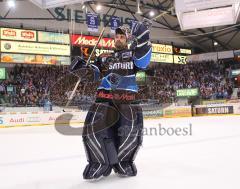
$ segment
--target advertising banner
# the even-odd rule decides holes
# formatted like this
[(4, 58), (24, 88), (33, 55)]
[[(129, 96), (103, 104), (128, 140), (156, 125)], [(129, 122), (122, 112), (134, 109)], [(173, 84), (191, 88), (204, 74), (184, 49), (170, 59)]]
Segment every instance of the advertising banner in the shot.
[(39, 55), (18, 54), (6, 53), (1, 53), (1, 63), (17, 63), (34, 64), (44, 64), (61, 65), (70, 65), (70, 57), (53, 56)]
[(173, 63), (173, 55), (167, 54), (153, 53), (152, 52), (151, 61), (152, 62), (167, 63)]
[[(28, 113), (20, 114), (22, 113), (8, 114), (2, 115), (0, 118), (0, 128), (9, 127), (13, 127), (32, 126), (41, 126), (54, 125), (54, 124), (57, 118), (60, 125), (61, 124), (67, 124), (69, 123), (68, 116), (65, 117), (62, 113), (52, 112), (36, 112), (32, 113), (30, 112), (26, 112)], [(84, 112), (78, 113), (80, 112), (73, 112), (70, 114), (74, 115), (70, 121), (70, 125), (73, 124), (77, 123), (78, 125), (83, 123), (86, 113)], [(61, 119), (58, 118), (61, 116)]]
[(192, 50), (190, 49), (181, 48), (177, 47), (173, 47), (173, 53), (176, 54), (185, 54), (189, 55), (192, 54)]
[(13, 41), (1, 41), (1, 52), (17, 53), (36, 54), (55, 55), (66, 56), (70, 56), (70, 46), (68, 45), (66, 45), (51, 44), (35, 43), (21, 42)]
[(217, 107), (212, 106), (210, 107), (196, 107), (196, 115), (209, 115), (214, 114), (212, 115), (219, 114), (233, 114), (233, 106), (215, 106)]
[(152, 46), (152, 52), (160, 53), (173, 54), (173, 47), (171, 45), (157, 44), (153, 43)]
[(187, 56), (174, 55), (174, 63), (177, 64), (186, 64), (187, 62), (186, 63)]
[(145, 82), (146, 80), (146, 73), (144, 71), (140, 71), (136, 73), (136, 81), (142, 83), (140, 82)]
[(231, 70), (231, 75), (232, 77), (240, 75), (240, 69), (235, 69), (237, 70)]
[(178, 106), (180, 107), (176, 107), (168, 108), (164, 109), (164, 114), (163, 116), (167, 118), (182, 117), (191, 117), (192, 115), (192, 110), (191, 106), (183, 106), (185, 107)]
[(38, 42), (53, 43), (66, 44), (70, 44), (70, 38), (69, 34), (57, 33), (52, 32), (48, 32), (38, 31)]
[(197, 88), (194, 88), (190, 89), (180, 89), (175, 92), (177, 92), (176, 96), (177, 94), (177, 97), (192, 97), (200, 95), (199, 94), (199, 89)]
[(180, 48), (180, 54), (192, 54), (192, 51), (193, 50), (189, 49)]
[(6, 78), (6, 68), (0, 68), (0, 80), (5, 80)]
[(36, 31), (30, 30), (15, 29), (11, 28), (0, 28), (1, 36), (0, 34), (0, 39), (11, 40), (26, 41), (30, 41), (35, 42), (37, 38), (36, 37)]
[[(93, 47), (81, 47), (80, 50), (80, 55), (83, 56), (84, 59), (87, 59), (90, 55), (93, 49)], [(96, 49), (93, 55), (93, 59), (94, 58), (97, 56), (101, 55), (103, 53), (109, 53), (113, 52), (113, 50), (107, 49)]]
[(211, 60), (209, 61), (213, 60), (211, 61), (216, 61), (218, 60), (217, 53), (218, 52), (212, 52), (214, 53), (209, 53), (199, 54), (191, 55), (187, 57), (187, 62), (196, 62), (207, 61)]
[[(95, 46), (98, 40), (98, 37), (93, 36), (81, 35), (72, 35), (71, 38), (71, 42), (73, 45), (82, 46)], [(108, 48), (112, 48), (116, 47), (114, 45), (114, 39), (110, 38), (102, 38), (98, 46), (99, 47)]]
[(240, 115), (240, 103), (238, 102), (239, 103), (234, 103), (233, 105), (234, 111), (233, 109), (234, 114), (236, 114)]
[(208, 105), (219, 104), (223, 104), (227, 103), (227, 100), (223, 99), (218, 99), (220, 100), (203, 100), (201, 104), (204, 105)]
[(240, 55), (240, 50), (234, 50), (234, 54), (235, 56)]
[(143, 114), (144, 118), (154, 118), (163, 117), (163, 109), (158, 109), (160, 110), (149, 110), (143, 111)]
[(222, 59), (233, 58), (234, 56), (234, 54), (232, 50), (228, 51), (224, 51), (218, 52), (218, 59)]

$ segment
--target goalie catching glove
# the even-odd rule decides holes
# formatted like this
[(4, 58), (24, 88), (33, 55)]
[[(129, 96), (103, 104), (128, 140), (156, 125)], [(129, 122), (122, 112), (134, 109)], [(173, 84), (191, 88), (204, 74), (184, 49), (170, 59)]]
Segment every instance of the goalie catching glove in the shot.
[(89, 80), (97, 81), (99, 79), (100, 75), (100, 73), (98, 69), (95, 65), (91, 64), (87, 64), (87, 63), (83, 58), (79, 56), (75, 56), (72, 61), (69, 68), (70, 72), (74, 72), (81, 69), (86, 69), (87, 72), (86, 75), (89, 75), (89, 74), (88, 70), (92, 70), (90, 72), (91, 76), (90, 77), (92, 78)]

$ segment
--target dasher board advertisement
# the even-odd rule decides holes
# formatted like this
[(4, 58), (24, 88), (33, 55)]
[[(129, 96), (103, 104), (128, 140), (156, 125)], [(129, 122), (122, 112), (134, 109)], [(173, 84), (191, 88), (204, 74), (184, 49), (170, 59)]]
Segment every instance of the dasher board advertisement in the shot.
[(196, 109), (196, 114), (198, 115), (202, 115), (217, 114), (232, 114), (234, 113), (233, 109), (234, 110), (233, 106), (218, 106), (214, 107), (200, 107), (202, 108), (198, 107)]

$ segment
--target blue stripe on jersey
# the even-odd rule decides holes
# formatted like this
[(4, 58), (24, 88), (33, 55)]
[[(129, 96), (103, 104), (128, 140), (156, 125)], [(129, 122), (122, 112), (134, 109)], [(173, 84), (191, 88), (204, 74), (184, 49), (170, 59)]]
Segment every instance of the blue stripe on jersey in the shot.
[(147, 69), (145, 68), (149, 65), (151, 57), (152, 52), (152, 48), (150, 48), (148, 52), (140, 58), (138, 60), (135, 56), (134, 61), (134, 62), (137, 67), (143, 69)]
[(94, 75), (94, 81), (98, 81), (100, 78), (100, 71), (98, 67), (93, 64), (88, 65), (93, 69)]

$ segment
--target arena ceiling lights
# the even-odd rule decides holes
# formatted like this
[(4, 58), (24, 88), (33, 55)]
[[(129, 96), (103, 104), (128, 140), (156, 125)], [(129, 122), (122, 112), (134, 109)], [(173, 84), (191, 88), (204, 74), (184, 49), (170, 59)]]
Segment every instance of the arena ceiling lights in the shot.
[(201, 28), (226, 25), (235, 24), (236, 24), (239, 15), (240, 7), (240, 0), (175, 0), (175, 7), (180, 26), (182, 30)]
[(68, 5), (79, 3), (83, 4), (85, 2), (90, 0), (29, 0), (33, 3), (41, 8), (45, 9), (57, 7)]

